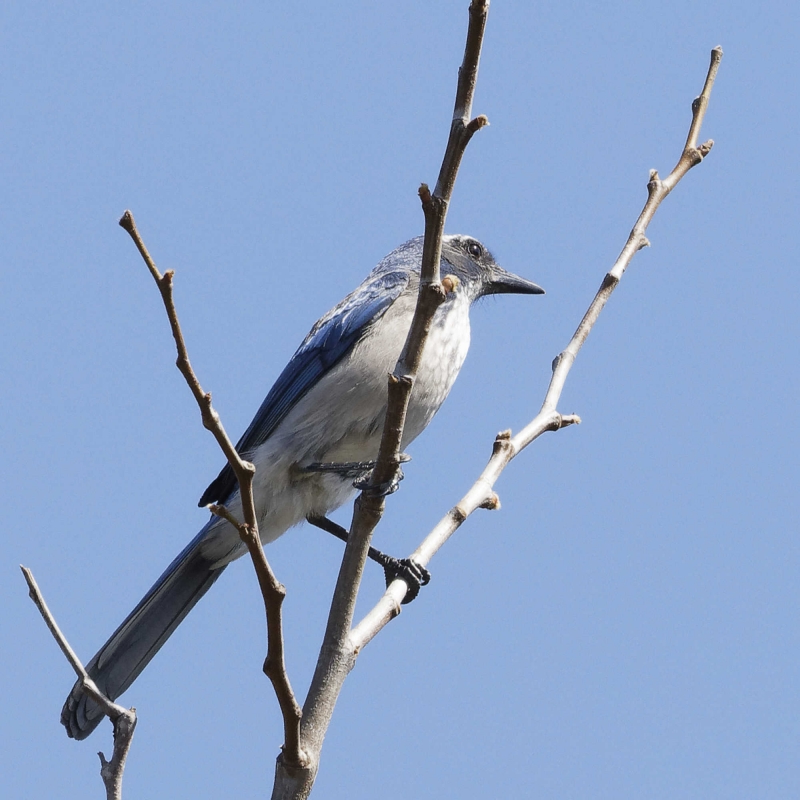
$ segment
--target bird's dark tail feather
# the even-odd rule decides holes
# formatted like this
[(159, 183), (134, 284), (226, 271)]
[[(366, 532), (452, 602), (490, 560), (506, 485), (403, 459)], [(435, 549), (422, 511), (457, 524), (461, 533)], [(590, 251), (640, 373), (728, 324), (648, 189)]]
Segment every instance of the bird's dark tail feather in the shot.
[[(93, 658), (86, 667), (89, 675), (105, 695), (114, 700), (130, 686), (193, 607), (222, 573), (224, 566), (212, 569), (212, 563), (200, 553), (200, 544), (206, 532), (206, 527), (178, 556), (135, 608)], [(83, 693), (79, 680), (73, 688), (62, 709), (61, 721), (70, 737), (80, 740), (88, 737), (104, 717), (100, 708)]]

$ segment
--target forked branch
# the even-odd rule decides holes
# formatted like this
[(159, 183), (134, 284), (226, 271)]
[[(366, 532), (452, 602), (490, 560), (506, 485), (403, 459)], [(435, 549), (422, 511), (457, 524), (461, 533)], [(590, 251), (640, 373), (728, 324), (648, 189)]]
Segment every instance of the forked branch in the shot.
[(244, 520), (238, 521), (224, 507), (216, 505), (208, 506), (211, 512), (227, 521), (235, 527), (249, 552), (255, 569), (264, 602), (267, 625), (267, 655), (262, 669), (271, 681), (282, 712), (284, 727), (284, 757), (292, 764), (303, 765), (306, 759), (300, 747), (300, 721), (302, 713), (291, 686), (285, 664), (282, 624), (282, 603), (286, 593), (282, 584), (278, 581), (267, 560), (260, 539), (252, 487), (255, 466), (241, 458), (226, 433), (219, 416), (212, 404), (211, 394), (204, 391), (190, 363), (173, 298), (173, 274), (171, 270), (161, 274), (147, 250), (130, 211), (125, 211), (119, 223), (130, 235), (146, 264), (160, 291), (175, 341), (178, 354), (176, 365), (184, 377), (200, 408), (203, 424), (214, 436), (235, 474), (239, 484)]
[(47, 605), (31, 571), (26, 567), (20, 566), (29, 589), (29, 595), (38, 609), (51, 633), (79, 679), (81, 679), (83, 692), (93, 700), (111, 720), (114, 728), (112, 760), (108, 761), (102, 752), (98, 753), (101, 763), (101, 775), (106, 791), (107, 800), (122, 800), (122, 782), (126, 760), (132, 741), (137, 719), (135, 709), (127, 709), (113, 702), (100, 691), (94, 682), (88, 675), (84, 666), (60, 629)]
[[(397, 363), (388, 381), (388, 405), (378, 457), (370, 479), (372, 489), (393, 480), (400, 463), (400, 449), (408, 406), (425, 344), (434, 314), (445, 298), (440, 276), (441, 244), (448, 207), (463, 154), (474, 133), (489, 123), (485, 116), (471, 117), (473, 100), (489, 4), (489, 0), (473, 0), (469, 9), (469, 24), (463, 60), (460, 68), (452, 123), (437, 183), (433, 194), (424, 183), (419, 192), (425, 219), (425, 230), (418, 300), (407, 338)], [(282, 754), (278, 760), (273, 798), (301, 798), (307, 796), (314, 783), (319, 754), (342, 685), (355, 661), (357, 650), (352, 647), (350, 632), (356, 600), (372, 534), (384, 511), (385, 501), (379, 492), (366, 490), (357, 500), (317, 666), (303, 711), (302, 734), (303, 746), (314, 762), (302, 769), (292, 769)]]
[[(425, 566), (463, 522), (477, 509), (494, 503), (494, 485), (502, 472), (514, 457), (546, 431), (553, 431), (581, 421), (576, 415), (562, 415), (557, 408), (567, 377), (579, 351), (636, 252), (649, 244), (645, 235), (647, 227), (663, 200), (690, 169), (700, 163), (713, 147), (712, 139), (698, 146), (697, 142), (708, 105), (710, 95), (722, 57), (722, 49), (716, 46), (711, 53), (711, 61), (702, 92), (692, 103), (692, 120), (687, 140), (677, 164), (668, 176), (662, 181), (655, 170), (650, 171), (647, 200), (617, 260), (605, 276), (598, 291), (568, 345), (553, 361), (551, 380), (542, 406), (535, 418), (515, 436), (509, 430), (498, 435), (494, 444), (492, 455), (482, 473), (462, 499), (439, 522), (425, 538), (410, 558)], [(382, 598), (351, 632), (351, 645), (356, 651), (365, 646), (398, 612), (407, 588), (403, 581), (396, 580), (387, 589)]]

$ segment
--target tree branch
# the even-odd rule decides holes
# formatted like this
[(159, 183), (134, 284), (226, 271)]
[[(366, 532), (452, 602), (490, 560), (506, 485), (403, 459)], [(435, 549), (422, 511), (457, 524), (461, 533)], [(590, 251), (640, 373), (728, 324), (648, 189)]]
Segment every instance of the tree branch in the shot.
[[(559, 414), (557, 408), (567, 377), (579, 351), (636, 252), (649, 244), (645, 234), (648, 225), (663, 200), (691, 168), (701, 162), (714, 145), (712, 140), (696, 145), (722, 55), (722, 49), (716, 46), (711, 53), (711, 61), (701, 95), (692, 102), (692, 121), (686, 143), (677, 165), (663, 182), (654, 169), (650, 172), (647, 201), (635, 224), (619, 257), (604, 278), (598, 291), (568, 345), (553, 361), (551, 379), (541, 410), (533, 420), (514, 436), (508, 431), (498, 434), (488, 463), (468, 492), (429, 533), (410, 558), (425, 566), (463, 522), (478, 508), (492, 506), (497, 502), (493, 487), (502, 472), (515, 456), (544, 433), (581, 422), (578, 416)], [(369, 642), (398, 613), (407, 588), (403, 581), (395, 579), (372, 610), (356, 625), (351, 634), (351, 646), (356, 652)]]
[(400, 357), (388, 381), (388, 405), (378, 457), (367, 489), (356, 500), (349, 536), (338, 577), (324, 638), (315, 672), (304, 707), (301, 729), (303, 745), (311, 760), (307, 767), (298, 770), (285, 763), (283, 754), (278, 758), (273, 798), (307, 798), (315, 780), (322, 743), (344, 680), (354, 664), (357, 653), (349, 640), (356, 599), (372, 535), (384, 512), (385, 500), (375, 489), (393, 479), (399, 467), (401, 442), (410, 398), (424, 347), (434, 314), (446, 297), (440, 278), (441, 244), (448, 207), (463, 154), (474, 133), (489, 123), (484, 115), (471, 119), (472, 104), (489, 4), (489, 0), (472, 0), (469, 10), (469, 23), (464, 55), (460, 68), (452, 124), (436, 187), (432, 195), (426, 184), (421, 185), (419, 193), (425, 219), (425, 230), (419, 292), (415, 313)]
[(263, 667), (264, 674), (271, 680), (282, 713), (284, 725), (284, 758), (293, 765), (302, 766), (306, 760), (300, 746), (300, 723), (302, 712), (292, 690), (285, 664), (282, 625), (282, 605), (286, 592), (285, 587), (278, 581), (267, 560), (260, 539), (252, 486), (255, 469), (253, 465), (241, 458), (230, 440), (212, 403), (211, 395), (203, 390), (190, 363), (173, 298), (173, 270), (161, 275), (142, 240), (131, 212), (126, 210), (119, 223), (130, 235), (146, 264), (161, 294), (175, 341), (178, 354), (176, 364), (193, 394), (200, 409), (204, 427), (212, 433), (232, 468), (239, 484), (244, 519), (241, 523), (223, 507), (214, 505), (208, 508), (235, 527), (249, 552), (255, 569), (264, 603), (267, 625), (267, 654)]
[(56, 622), (44, 599), (31, 571), (26, 567), (20, 566), (29, 589), (29, 595), (38, 609), (51, 633), (78, 677), (82, 682), (82, 690), (98, 705), (113, 723), (113, 752), (111, 761), (107, 761), (103, 753), (98, 753), (101, 763), (100, 773), (106, 790), (107, 800), (122, 800), (122, 782), (126, 760), (132, 741), (137, 719), (135, 708), (127, 709), (113, 702), (100, 691), (71, 647)]

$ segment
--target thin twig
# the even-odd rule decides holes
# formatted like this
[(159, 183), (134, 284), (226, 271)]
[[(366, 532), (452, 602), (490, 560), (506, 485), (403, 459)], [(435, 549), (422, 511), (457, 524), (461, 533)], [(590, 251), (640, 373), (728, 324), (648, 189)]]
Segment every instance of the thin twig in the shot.
[(38, 609), (51, 633), (78, 677), (82, 681), (81, 688), (101, 709), (112, 722), (114, 730), (112, 759), (108, 762), (102, 752), (98, 753), (101, 763), (100, 773), (106, 790), (107, 800), (121, 800), (122, 792), (122, 781), (126, 762), (137, 720), (135, 708), (127, 709), (115, 703), (99, 690), (95, 683), (88, 675), (84, 666), (60, 629), (47, 605), (31, 571), (27, 568), (21, 565), (21, 569), (29, 589), (29, 595)]
[(267, 654), (263, 667), (264, 674), (271, 680), (283, 716), (285, 741), (283, 752), (288, 762), (300, 766), (305, 763), (305, 757), (300, 747), (300, 723), (302, 712), (291, 687), (285, 663), (282, 623), (282, 604), (286, 594), (285, 587), (278, 581), (267, 560), (260, 539), (252, 486), (255, 469), (251, 463), (242, 459), (225, 431), (220, 418), (212, 404), (211, 394), (205, 392), (191, 366), (173, 298), (173, 271), (169, 270), (162, 275), (150, 255), (136, 226), (132, 213), (126, 210), (119, 223), (130, 235), (143, 258), (160, 292), (170, 324), (178, 354), (176, 365), (186, 381), (200, 409), (204, 427), (212, 433), (234, 472), (239, 485), (244, 522), (239, 521), (222, 506), (210, 506), (211, 512), (223, 518), (235, 527), (250, 554), (258, 580), (264, 603), (267, 625)]
[(52, 635), (75, 672), (78, 678), (87, 679), (88, 675), (82, 663), (59, 628), (42, 595), (32, 573), (27, 567), (19, 565), (29, 588), (29, 595), (39, 611)]
[[(667, 178), (660, 180), (655, 170), (651, 171), (648, 184), (648, 199), (619, 257), (604, 278), (601, 286), (567, 347), (553, 361), (552, 376), (541, 410), (533, 420), (513, 437), (509, 431), (498, 435), (495, 441), (492, 456), (479, 477), (466, 494), (430, 532), (410, 558), (424, 567), (450, 537), (475, 510), (493, 502), (493, 487), (501, 473), (514, 457), (546, 431), (554, 431), (571, 424), (580, 423), (580, 418), (574, 415), (562, 415), (556, 410), (567, 377), (579, 351), (636, 252), (649, 244), (645, 234), (648, 225), (663, 200), (690, 169), (700, 163), (713, 147), (713, 141), (709, 140), (698, 147), (696, 143), (708, 105), (710, 95), (722, 56), (722, 49), (716, 46), (711, 53), (711, 61), (701, 95), (692, 103), (692, 121), (686, 143), (677, 164)], [(402, 580), (394, 580), (376, 605), (354, 628), (351, 634), (351, 646), (358, 651), (399, 613), (400, 604), (408, 587)]]

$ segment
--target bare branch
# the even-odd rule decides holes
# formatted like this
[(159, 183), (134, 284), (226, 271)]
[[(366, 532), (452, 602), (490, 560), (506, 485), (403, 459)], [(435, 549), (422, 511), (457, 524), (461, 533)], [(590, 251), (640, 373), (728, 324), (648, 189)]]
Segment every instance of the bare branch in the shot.
[(56, 622), (45, 601), (31, 572), (27, 567), (19, 565), (29, 588), (29, 596), (36, 606), (57, 643), (78, 677), (84, 680), (88, 678), (86, 671), (77, 655), (72, 649)]
[(255, 469), (252, 464), (241, 459), (233, 444), (227, 435), (217, 412), (213, 407), (211, 394), (204, 392), (192, 368), (178, 318), (173, 297), (173, 271), (169, 270), (162, 275), (159, 271), (149, 253), (138, 230), (131, 212), (126, 210), (118, 223), (129, 233), (153, 277), (160, 292), (167, 314), (178, 354), (176, 365), (186, 381), (200, 409), (204, 427), (212, 433), (235, 473), (240, 486), (245, 517), (248, 524), (257, 524), (252, 492), (247, 490), (247, 484), (252, 484), (252, 479)]
[[(136, 717), (135, 708), (123, 709), (123, 713), (112, 719), (114, 728), (113, 735), (113, 751), (112, 758), (109, 762), (101, 751), (97, 753), (101, 764), (100, 774), (106, 789), (107, 800), (121, 800), (122, 794), (122, 780), (127, 757), (131, 746), (133, 733), (136, 725)], [(98, 692), (92, 692), (90, 686), (86, 685), (84, 689), (97, 703), (99, 697), (104, 697)]]
[[(721, 47), (712, 49), (710, 66), (701, 95), (692, 104), (692, 121), (688, 137), (679, 161), (667, 178), (662, 181), (655, 170), (651, 171), (648, 186), (648, 199), (618, 259), (603, 279), (601, 286), (567, 347), (553, 360), (553, 373), (541, 410), (532, 421), (513, 437), (510, 430), (497, 435), (492, 455), (480, 476), (459, 503), (433, 528), (410, 558), (425, 567), (447, 540), (476, 509), (493, 505), (493, 487), (500, 474), (517, 454), (545, 432), (581, 422), (577, 415), (562, 415), (556, 410), (568, 375), (578, 353), (627, 267), (638, 250), (649, 244), (645, 234), (648, 225), (663, 200), (687, 172), (707, 155), (714, 143), (710, 140), (698, 148), (696, 143), (722, 56)], [(354, 628), (351, 634), (351, 646), (357, 652), (372, 639), (399, 611), (399, 605), (405, 595), (407, 584), (397, 579), (388, 588), (377, 604)]]
[[(374, 490), (394, 479), (400, 463), (400, 447), (410, 398), (424, 347), (434, 314), (445, 298), (440, 276), (441, 245), (447, 211), (459, 166), (467, 145), (476, 131), (488, 124), (486, 116), (470, 118), (488, 9), (490, 0), (472, 0), (469, 11), (469, 23), (464, 56), (459, 74), (453, 120), (436, 187), (432, 195), (426, 184), (420, 186), (419, 194), (425, 218), (425, 231), (418, 301), (406, 341), (395, 368), (388, 381), (388, 405), (378, 457), (370, 479), (370, 488)], [(358, 590), (372, 535), (384, 511), (385, 501), (379, 492), (367, 489), (357, 500), (316, 670), (304, 707), (302, 734), (306, 752), (314, 754), (314, 764), (302, 770), (294, 770), (279, 756), (273, 797), (306, 797), (316, 777), (316, 764), (339, 691), (356, 658), (349, 636)]]
[(112, 722), (114, 730), (113, 737), (113, 753), (111, 761), (107, 761), (103, 753), (98, 753), (101, 763), (101, 776), (106, 790), (107, 800), (121, 800), (124, 769), (136, 724), (136, 712), (134, 708), (127, 709), (113, 702), (100, 691), (88, 675), (82, 663), (73, 650), (55, 620), (45, 601), (32, 573), (28, 568), (20, 566), (29, 589), (29, 595), (38, 609), (51, 633), (77, 675), (82, 681), (82, 691), (98, 704), (104, 713)]
[(253, 465), (241, 458), (226, 433), (219, 416), (212, 404), (211, 394), (204, 391), (190, 363), (173, 298), (173, 271), (168, 271), (161, 275), (149, 253), (136, 226), (132, 213), (126, 210), (119, 223), (131, 236), (152, 275), (161, 294), (175, 341), (178, 354), (176, 364), (193, 394), (200, 409), (204, 427), (212, 433), (227, 459), (238, 480), (244, 518), (244, 523), (239, 521), (222, 506), (210, 506), (211, 512), (223, 518), (235, 527), (249, 552), (256, 572), (265, 607), (268, 648), (263, 670), (272, 683), (283, 716), (285, 741), (283, 755), (290, 764), (301, 766), (305, 763), (305, 757), (300, 747), (300, 723), (302, 712), (292, 690), (285, 664), (282, 624), (282, 603), (286, 593), (285, 587), (278, 581), (267, 560), (260, 539), (252, 486), (255, 469)]
[(488, 0), (473, 0), (469, 9), (469, 23), (464, 55), (460, 69), (451, 128), (436, 187), (432, 196), (427, 185), (422, 184), (419, 193), (425, 218), (425, 231), (418, 301), (406, 341), (389, 384), (389, 406), (377, 463), (371, 481), (373, 486), (378, 486), (392, 478), (397, 468), (406, 413), (427, 337), (434, 314), (446, 297), (440, 278), (441, 244), (447, 212), (461, 160), (469, 142), (476, 131), (488, 124), (488, 119), (482, 115), (471, 120), (473, 100), (489, 4)]

